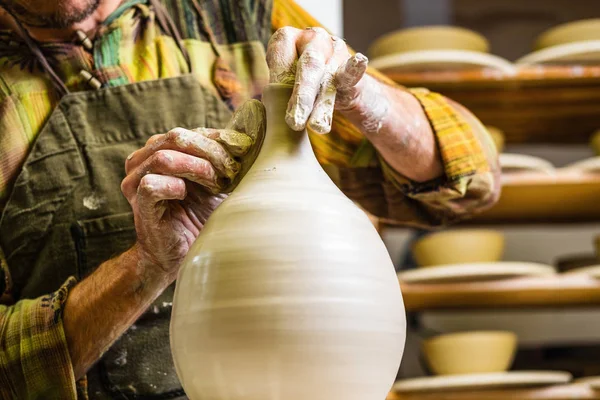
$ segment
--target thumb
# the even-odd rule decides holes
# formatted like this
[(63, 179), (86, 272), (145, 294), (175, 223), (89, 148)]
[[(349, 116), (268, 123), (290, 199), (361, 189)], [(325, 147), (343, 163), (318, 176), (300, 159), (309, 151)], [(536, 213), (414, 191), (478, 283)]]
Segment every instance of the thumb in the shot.
[(249, 100), (236, 110), (227, 126), (227, 129), (247, 135), (251, 139), (253, 143), (247, 153), (240, 157), (240, 168), (238, 173), (223, 190), (224, 193), (228, 193), (234, 190), (250, 168), (256, 159), (260, 151), (264, 138), (266, 130), (266, 111), (263, 104), (257, 100)]

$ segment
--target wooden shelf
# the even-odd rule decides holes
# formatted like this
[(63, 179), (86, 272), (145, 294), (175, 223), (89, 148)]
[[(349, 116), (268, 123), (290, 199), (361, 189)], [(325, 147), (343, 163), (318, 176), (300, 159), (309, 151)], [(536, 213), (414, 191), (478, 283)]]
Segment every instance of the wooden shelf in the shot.
[(561, 385), (538, 388), (515, 389), (509, 390), (486, 390), (474, 391), (452, 392), (445, 391), (441, 392), (401, 394), (390, 393), (386, 400), (505, 400), (509, 399), (528, 400), (564, 400), (587, 399), (600, 400), (600, 392), (594, 390), (585, 385), (579, 384), (570, 384), (568, 385)]
[(587, 143), (592, 132), (600, 128), (600, 66), (532, 66), (519, 68), (516, 76), (489, 70), (430, 72), (417, 72), (409, 73), (396, 71), (392, 68), (381, 71), (399, 83), (411, 87), (425, 87), (444, 94), (466, 106), (486, 124), (496, 126), (504, 130), (507, 143)]
[(493, 208), (474, 218), (473, 223), (543, 223), (566, 222), (585, 222), (600, 221), (600, 176), (588, 175), (558, 175), (554, 176), (542, 175), (516, 175), (512, 178), (503, 177), (502, 193), (498, 202)]
[(583, 307), (600, 306), (600, 281), (587, 276), (565, 275), (556, 276), (523, 278), (495, 281), (462, 283), (420, 284), (411, 284), (401, 283), (401, 287), (406, 309), (408, 311), (443, 310), (504, 308), (509, 309)]
[[(553, 224), (562, 223), (567, 224), (600, 223), (600, 175), (588, 175), (558, 174), (554, 176), (534, 174), (522, 174), (511, 178), (503, 177), (502, 192), (499, 200), (492, 208), (461, 223), (468, 225)], [(387, 227), (399, 226), (392, 220), (383, 218), (379, 220), (380, 233)]]

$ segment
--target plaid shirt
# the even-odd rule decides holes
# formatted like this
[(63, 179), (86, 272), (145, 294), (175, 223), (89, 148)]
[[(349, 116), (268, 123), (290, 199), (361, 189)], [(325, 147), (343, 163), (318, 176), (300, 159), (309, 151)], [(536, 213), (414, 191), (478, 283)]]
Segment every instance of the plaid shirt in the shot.
[[(341, 172), (341, 186), (350, 197), (358, 201), (369, 211), (378, 216), (413, 225), (442, 225), (462, 218), (485, 208), (493, 203), (499, 192), (497, 157), (492, 143), (481, 124), (474, 119), (468, 123), (441, 95), (422, 89), (410, 90), (421, 103), (434, 129), (445, 169), (445, 176), (432, 182), (415, 183), (400, 175), (385, 163), (356, 127), (336, 113), (331, 135), (311, 135), (311, 140), (320, 163), (338, 166)], [(56, 292), (37, 299), (23, 299), (15, 303), (11, 297), (11, 281), (6, 259), (0, 251), (0, 304), (0, 328), (0, 398), (52, 398), (69, 399), (84, 398), (84, 394), (78, 394), (62, 324), (61, 313), (72, 279)], [(76, 45), (64, 43), (43, 44), (43, 51), (72, 91), (86, 90), (78, 74), (79, 69), (94, 70), (109, 87), (140, 81), (181, 75), (187, 67), (175, 45), (157, 34), (140, 34), (141, 30), (157, 33), (152, 11), (143, 0), (127, 0), (104, 24), (110, 28), (99, 50), (92, 55)], [(9, 31), (0, 31), (0, 212), (6, 202), (16, 176), (34, 140), (59, 100), (46, 77), (25, 45)], [(262, 32), (254, 32), (254, 38), (266, 42), (273, 29), (285, 26), (307, 27), (320, 25), (291, 0), (245, 0), (257, 22), (271, 19), (271, 23), (256, 23), (270, 28)], [(231, 9), (218, 13), (223, 1), (206, 1), (208, 14), (216, 19), (209, 21), (220, 43), (251, 40), (248, 32), (238, 32), (234, 22), (238, 2), (231, 2)], [(196, 21), (187, 17), (192, 13), (186, 0), (162, 0), (185, 37), (205, 41), (200, 36)], [(256, 89), (248, 76), (238, 76), (250, 93)], [(371, 75), (388, 84), (394, 84), (376, 71), (370, 70)], [(205, 85), (212, 85), (207, 73)]]

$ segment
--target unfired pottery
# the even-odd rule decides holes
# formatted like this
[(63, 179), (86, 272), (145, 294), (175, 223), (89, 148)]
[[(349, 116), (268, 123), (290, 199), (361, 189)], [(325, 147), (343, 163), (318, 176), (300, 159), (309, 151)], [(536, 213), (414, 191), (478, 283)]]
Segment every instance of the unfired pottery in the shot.
[(421, 27), (416, 27), (394, 31), (382, 36), (375, 41), (368, 50), (368, 53), (371, 58), (376, 58), (388, 55), (415, 51), (428, 50), (464, 50), (485, 53), (489, 51), (489, 44), (485, 37), (476, 32), (463, 28), (452, 26), (425, 26)]
[(597, 19), (589, 19), (574, 21), (556, 26), (544, 32), (537, 39), (534, 48), (537, 50), (570, 43), (592, 40), (600, 40), (600, 19), (596, 18)]
[(551, 385), (565, 384), (571, 381), (572, 377), (570, 373), (559, 371), (511, 371), (509, 372), (478, 374), (472, 374), (448, 376), (424, 377), (403, 380), (396, 383), (393, 388), (394, 392), (424, 392), (462, 390), (493, 389), (505, 389), (523, 387), (537, 387)]
[(448, 375), (505, 372), (511, 366), (517, 347), (517, 338), (514, 333), (506, 331), (476, 331), (472, 332), (451, 333), (438, 336), (425, 340), (421, 346), (427, 363), (432, 371), (439, 375)]
[(439, 265), (471, 263), (492, 262), (499, 261), (502, 257), (504, 250), (504, 235), (499, 231), (483, 229), (463, 229), (459, 230), (451, 230), (431, 233), (416, 241), (412, 247), (413, 256), (415, 260), (420, 267), (427, 267)]
[(284, 85), (269, 85), (264, 93), (268, 125), (266, 137), (259, 157), (233, 194), (215, 211), (185, 259), (178, 278), (171, 324), (171, 344), (179, 377), (188, 396), (193, 400), (367, 400), (384, 399), (394, 381), (402, 355), (405, 336), (405, 315), (401, 293), (388, 252), (369, 218), (338, 190), (319, 165), (313, 153), (306, 132), (294, 132), (287, 127), (284, 118), (292, 88)]
[(376, 58), (371, 61), (371, 65), (382, 72), (388, 74), (394, 74), (410, 72), (455, 71), (463, 71), (487, 69), (494, 70), (505, 74), (514, 75), (516, 71), (512, 63), (500, 57), (490, 54), (464, 50), (422, 50), (402, 53), (392, 54)]
[(476, 263), (456, 264), (442, 265), (423, 268), (412, 269), (398, 273), (398, 278), (401, 282), (408, 283), (440, 283), (479, 282), (510, 279), (520, 277), (543, 276), (554, 275), (556, 272), (552, 266), (542, 264), (525, 262), (513, 262)]

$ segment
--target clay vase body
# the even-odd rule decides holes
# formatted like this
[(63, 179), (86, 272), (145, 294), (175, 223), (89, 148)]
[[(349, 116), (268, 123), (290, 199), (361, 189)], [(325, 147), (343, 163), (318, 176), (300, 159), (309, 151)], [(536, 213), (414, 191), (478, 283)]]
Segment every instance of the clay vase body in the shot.
[(305, 132), (295, 132), (289, 129), (284, 120), (287, 103), (291, 95), (291, 86), (268, 85), (263, 96), (267, 112), (267, 133), (259, 156), (236, 190), (212, 215), (183, 263), (177, 282), (171, 326), (171, 345), (178, 374), (187, 395), (193, 400), (383, 400), (394, 381), (403, 352), (405, 336), (405, 314), (398, 281), (386, 248), (368, 217), (333, 184), (317, 162)]

